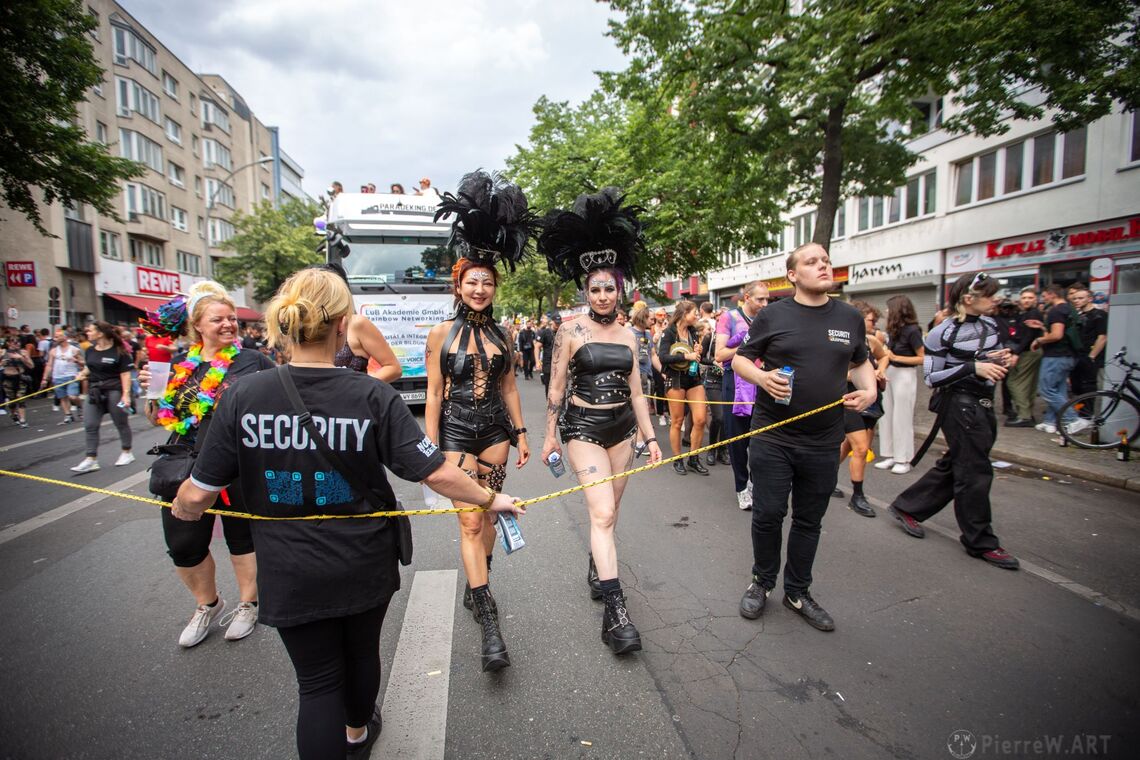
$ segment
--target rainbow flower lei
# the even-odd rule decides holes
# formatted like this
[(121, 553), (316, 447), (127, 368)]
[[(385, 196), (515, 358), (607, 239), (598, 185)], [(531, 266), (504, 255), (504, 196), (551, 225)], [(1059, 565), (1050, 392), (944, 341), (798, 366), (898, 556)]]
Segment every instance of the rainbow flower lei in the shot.
[(203, 360), (201, 356), (202, 343), (198, 343), (191, 347), (185, 360), (174, 365), (173, 374), (159, 403), (159, 409), (156, 416), (159, 423), (168, 430), (185, 436), (190, 429), (196, 427), (204, 417), (208, 415), (215, 403), (218, 389), (234, 359), (240, 351), (240, 347), (236, 344), (229, 345), (217, 352), (200, 384), (200, 390), (196, 399), (190, 402), (187, 416), (180, 419), (175, 416), (173, 402), (179, 388), (186, 383)]

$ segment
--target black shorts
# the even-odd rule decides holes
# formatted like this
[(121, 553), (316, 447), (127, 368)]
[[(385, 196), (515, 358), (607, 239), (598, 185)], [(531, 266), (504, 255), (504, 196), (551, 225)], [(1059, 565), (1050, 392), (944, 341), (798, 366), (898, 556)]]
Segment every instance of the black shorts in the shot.
[(700, 374), (695, 375), (691, 375), (687, 371), (680, 371), (668, 370), (663, 376), (666, 390), (680, 389), (685, 391), (702, 385), (703, 381)]
[(844, 427), (845, 433), (859, 432), (865, 430), (871, 430), (875, 428), (877, 421), (877, 417), (872, 416), (868, 416), (850, 409), (844, 409)]
[(603, 409), (589, 408), (568, 404), (559, 421), (560, 438), (563, 444), (573, 439), (595, 444), (607, 449), (631, 437), (637, 429), (636, 416), (630, 402), (618, 407)]
[(505, 441), (514, 442), (513, 429), (505, 409), (501, 407), (487, 412), (475, 411), (449, 401), (443, 405), (439, 427), (440, 449), (445, 452), (464, 452), (477, 455), (490, 448)]

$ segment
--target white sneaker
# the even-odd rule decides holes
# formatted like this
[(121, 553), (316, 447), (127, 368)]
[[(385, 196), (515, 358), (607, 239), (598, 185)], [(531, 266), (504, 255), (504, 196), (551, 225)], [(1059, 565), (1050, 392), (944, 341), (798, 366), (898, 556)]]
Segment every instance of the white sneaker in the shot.
[(1043, 422), (1037, 424), (1034, 429), (1051, 435), (1057, 433), (1057, 427), (1053, 424)]
[(53, 404), (52, 409), (52, 413), (57, 413), (61, 411), (61, 406), (58, 404)]
[(4, 408), (0, 408), (0, 416), (4, 416), (8, 415), (8, 411)]
[(1075, 435), (1087, 429), (1092, 426), (1091, 422), (1081, 417), (1066, 425), (1065, 430), (1068, 435)]
[(250, 602), (242, 601), (235, 609), (220, 620), (219, 625), (227, 628), (224, 638), (230, 641), (240, 640), (253, 632), (258, 619), (258, 609), (256, 605)]
[(746, 511), (752, 509), (752, 503), (751, 496), (747, 488), (738, 492), (737, 491), (738, 506), (740, 510)]
[(893, 465), (890, 471), (894, 474), (906, 474), (911, 471), (912, 467), (909, 463), (900, 462)]
[(211, 623), (225, 610), (226, 602), (219, 596), (218, 601), (213, 608), (206, 605), (199, 605), (189, 622), (182, 632), (179, 639), (179, 645), (186, 648), (193, 647), (205, 639), (208, 634)]
[(876, 469), (885, 470), (892, 468), (895, 464), (895, 460), (892, 458), (886, 458), (876, 462), (873, 465)]
[(136, 460), (132, 452), (123, 450), (115, 462), (115, 466), (123, 466), (128, 465), (136, 461)]
[(70, 468), (71, 471), (80, 474), (96, 471), (100, 469), (100, 466), (96, 458), (86, 458), (77, 465)]
[(665, 426), (668, 424), (667, 421), (663, 415), (659, 415), (658, 420), (658, 425), (661, 426)]

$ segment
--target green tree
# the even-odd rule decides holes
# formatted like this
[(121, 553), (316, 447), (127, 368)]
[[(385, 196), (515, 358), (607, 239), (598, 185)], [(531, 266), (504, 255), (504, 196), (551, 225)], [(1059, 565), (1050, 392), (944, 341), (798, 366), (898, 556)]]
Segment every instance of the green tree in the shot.
[(6, 205), (25, 216), (41, 234), (49, 235), (42, 222), (34, 188), (40, 189), (44, 203), (92, 204), (99, 213), (118, 219), (116, 204), (121, 192), (120, 181), (145, 173), (142, 164), (109, 155), (104, 146), (88, 141), (84, 130), (77, 124), (77, 104), (85, 99), (90, 88), (102, 82), (104, 73), (96, 61), (88, 34), (97, 24), (80, 0), (11, 0), (0, 9), (0, 145), (0, 185)]
[(720, 154), (747, 164), (742, 174), (762, 172), (769, 187), (782, 184), (785, 202), (818, 204), (814, 241), (828, 246), (839, 199), (848, 194), (883, 195), (899, 184), (918, 157), (908, 149), (909, 132), (922, 118), (915, 102), (954, 93), (951, 114), (941, 125), (951, 131), (994, 135), (1008, 130), (1009, 118), (1039, 119), (1054, 108), (1053, 124), (1065, 131), (1108, 114), (1115, 99), (1132, 108), (1140, 102), (1135, 6), (1130, 0), (1008, 0), (998, 3), (958, 0), (806, 0), (800, 9), (782, 0), (610, 0), (623, 17), (611, 23), (611, 34), (631, 60), (628, 70), (607, 79), (617, 92), (632, 102), (658, 103), (662, 93), (675, 96), (674, 111)]
[(313, 219), (321, 213), (320, 206), (312, 202), (290, 199), (276, 208), (268, 201), (258, 204), (252, 213), (236, 212), (232, 220), (237, 234), (226, 243), (226, 249), (236, 251), (237, 255), (219, 260), (215, 268), (215, 277), (225, 288), (238, 288), (252, 281), (255, 299), (263, 303), (271, 299), (285, 279), (297, 270), (324, 261), (323, 254), (315, 250), (320, 240), (313, 234)]
[(560, 304), (570, 305), (575, 299), (578, 287), (572, 282), (566, 282), (548, 271), (545, 261), (537, 257), (522, 263), (514, 273), (507, 273), (502, 280), (502, 283), (496, 294), (496, 305), (505, 313), (521, 313), (529, 315), (540, 315), (555, 308)]

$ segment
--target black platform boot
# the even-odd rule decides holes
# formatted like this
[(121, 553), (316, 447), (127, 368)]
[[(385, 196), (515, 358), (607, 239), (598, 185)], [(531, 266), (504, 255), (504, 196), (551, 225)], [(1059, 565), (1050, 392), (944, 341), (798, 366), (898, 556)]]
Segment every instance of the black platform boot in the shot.
[(608, 592), (604, 596), (605, 606), (601, 636), (602, 640), (616, 654), (620, 655), (641, 650), (641, 640), (637, 630), (630, 620), (626, 606), (624, 594), (620, 590)]
[(699, 455), (690, 455), (688, 458), (688, 468), (701, 475), (709, 476), (709, 470), (701, 463)]
[(597, 569), (591, 553), (590, 552), (587, 579), (590, 590), (590, 597), (594, 600), (600, 600), (603, 595)]
[[(463, 603), (464, 609), (473, 610), (473, 604), (472, 591), (469, 582), (466, 581), (462, 604)], [(487, 555), (487, 563), (488, 577), (490, 573), (492, 562), (492, 555)], [(478, 621), (477, 614), (474, 618)], [(493, 598), (491, 603), (494, 604)]]
[(487, 587), (481, 587), (473, 592), (474, 611), (476, 618), (480, 623), (482, 628), (482, 637), (481, 654), (482, 670), (494, 672), (510, 665), (510, 660), (500, 630), (495, 602)]

